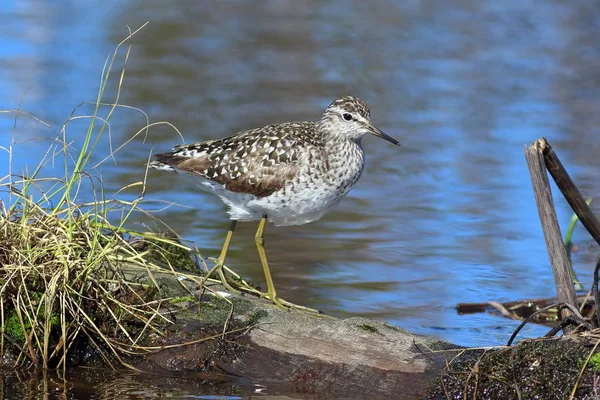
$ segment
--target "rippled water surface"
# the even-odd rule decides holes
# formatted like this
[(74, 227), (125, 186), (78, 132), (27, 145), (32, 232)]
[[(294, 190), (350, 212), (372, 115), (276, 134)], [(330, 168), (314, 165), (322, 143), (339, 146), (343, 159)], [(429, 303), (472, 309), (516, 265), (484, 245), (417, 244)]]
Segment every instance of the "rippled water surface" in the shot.
[[(355, 189), (319, 222), (297, 227), (266, 227), (266, 243), (276, 286), (282, 298), (340, 316), (361, 316), (384, 320), (421, 334), (434, 335), (465, 346), (487, 346), (505, 343), (517, 322), (483, 314), (459, 316), (453, 308), (459, 302), (503, 301), (554, 296), (555, 290), (523, 154), (523, 145), (543, 136), (549, 139), (585, 196), (598, 197), (600, 169), (600, 6), (594, 1), (384, 1), (361, 2), (276, 0), (257, 2), (228, 1), (46, 1), (25, 0), (0, 6), (0, 109), (22, 108), (51, 124), (49, 129), (21, 116), (13, 130), (14, 114), (0, 114), (0, 145), (7, 146), (12, 134), (21, 143), (14, 148), (13, 173), (35, 165), (48, 143), (29, 139), (54, 135), (80, 101), (95, 100), (104, 59), (127, 34), (126, 24), (134, 29), (151, 21), (135, 38), (119, 102), (145, 111), (151, 122), (168, 121), (178, 127), (187, 142), (206, 140), (271, 123), (318, 118), (329, 102), (340, 95), (353, 94), (369, 102), (375, 124), (402, 142), (402, 148), (370, 137), (363, 140), (368, 167)], [(224, 208), (217, 198), (200, 192), (186, 179), (150, 170), (146, 197), (150, 209), (163, 207), (157, 200), (182, 204), (159, 212), (182, 237), (195, 241), (206, 256), (217, 256), (229, 223)], [(145, 143), (139, 136), (100, 171), (108, 193), (142, 179), (149, 152), (162, 152), (182, 141), (173, 129), (163, 126), (151, 129)], [(255, 223), (239, 224), (227, 264), (254, 282), (265, 284), (253, 240)], [(113, 147), (123, 142), (146, 124), (143, 114), (122, 108), (111, 119)], [(574, 266), (588, 287), (597, 250), (582, 228), (574, 232), (580, 251), (574, 255)], [(558, 194), (555, 203), (564, 230), (572, 212)], [(67, 130), (78, 147), (86, 121), (73, 121)], [(522, 335), (539, 336), (546, 329), (529, 325)], [(0, 175), (6, 175), (8, 156), (0, 152)], [(99, 159), (109, 153), (108, 139), (97, 153)], [(148, 222), (140, 215), (135, 228), (142, 229)], [(91, 114), (91, 108), (83, 106), (77, 115)], [(49, 166), (44, 174), (60, 174)], [(600, 200), (592, 208), (600, 211)]]

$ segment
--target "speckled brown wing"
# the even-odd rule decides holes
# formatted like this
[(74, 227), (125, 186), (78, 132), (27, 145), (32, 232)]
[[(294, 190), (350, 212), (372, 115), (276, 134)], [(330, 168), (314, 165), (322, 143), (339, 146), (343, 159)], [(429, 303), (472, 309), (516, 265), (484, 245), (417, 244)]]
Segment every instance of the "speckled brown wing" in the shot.
[(260, 197), (266, 197), (283, 188), (286, 182), (294, 178), (298, 171), (298, 155), (296, 148), (299, 142), (306, 142), (303, 146), (317, 145), (310, 133), (314, 131), (314, 122), (300, 122), (275, 125), (244, 132), (232, 137), (187, 145), (176, 146), (171, 153), (157, 154), (155, 162), (168, 165), (176, 169), (223, 184), (228, 191), (251, 194)]

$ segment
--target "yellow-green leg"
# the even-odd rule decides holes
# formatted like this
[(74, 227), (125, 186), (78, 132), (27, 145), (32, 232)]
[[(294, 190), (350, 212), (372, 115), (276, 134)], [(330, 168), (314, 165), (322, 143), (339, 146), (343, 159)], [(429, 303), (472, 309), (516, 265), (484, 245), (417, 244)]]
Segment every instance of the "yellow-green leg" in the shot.
[(237, 221), (235, 220), (231, 220), (230, 227), (228, 231), (220, 254), (216, 264), (214, 268), (218, 274), (221, 281), (224, 287), (233, 292), (237, 292), (228, 282), (223, 272), (223, 268), (225, 260), (229, 247), (235, 228)]
[(260, 221), (255, 237), (256, 244), (263, 269), (267, 285), (267, 294), (261, 294), (262, 297), (267, 297), (277, 306), (284, 309), (287, 307), (299, 309), (318, 313), (319, 311), (314, 309), (294, 304), (279, 298), (278, 297), (273, 282), (267, 260), (264, 244), (264, 228), (267, 221), (267, 217), (265, 214)]
[[(227, 290), (238, 293), (241, 289), (252, 293), (259, 294), (260, 292), (249, 286), (246, 282), (242, 280), (241, 283), (235, 282), (230, 283), (224, 273), (223, 269), (226, 268), (224, 264), (229, 247), (237, 222), (236, 220), (232, 220), (219, 257), (216, 261), (215, 266), (207, 273), (206, 280), (215, 272), (217, 273), (222, 284)], [(232, 286), (233, 283), (237, 288), (237, 289)], [(240, 278), (235, 273), (234, 276)]]

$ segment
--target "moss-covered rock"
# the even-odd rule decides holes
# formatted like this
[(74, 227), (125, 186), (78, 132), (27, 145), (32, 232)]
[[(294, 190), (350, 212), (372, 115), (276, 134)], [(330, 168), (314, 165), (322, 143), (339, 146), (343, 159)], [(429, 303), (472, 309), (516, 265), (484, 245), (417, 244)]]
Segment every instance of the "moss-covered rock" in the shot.
[(595, 340), (589, 341), (586, 336), (567, 336), (559, 338), (547, 338), (523, 341), (512, 347), (490, 350), (467, 350), (445, 367), (428, 395), (430, 399), (460, 399), (465, 398), (482, 400), (536, 399), (550, 400), (555, 399), (569, 399), (573, 392), (576, 399), (592, 398), (597, 365), (594, 361), (598, 355), (593, 355), (589, 361)]

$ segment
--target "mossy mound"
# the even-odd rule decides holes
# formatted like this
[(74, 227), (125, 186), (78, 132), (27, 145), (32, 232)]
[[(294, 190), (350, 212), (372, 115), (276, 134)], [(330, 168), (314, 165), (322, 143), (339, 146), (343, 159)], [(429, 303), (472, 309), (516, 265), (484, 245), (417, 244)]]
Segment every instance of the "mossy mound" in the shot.
[(600, 337), (587, 333), (580, 335), (572, 335), (559, 338), (546, 338), (524, 341), (512, 347), (492, 350), (467, 350), (447, 365), (429, 393), (427, 399), (488, 399), (492, 400), (527, 399), (583, 399), (594, 398), (594, 377), (598, 375), (598, 367), (600, 363), (600, 356), (593, 354)]

